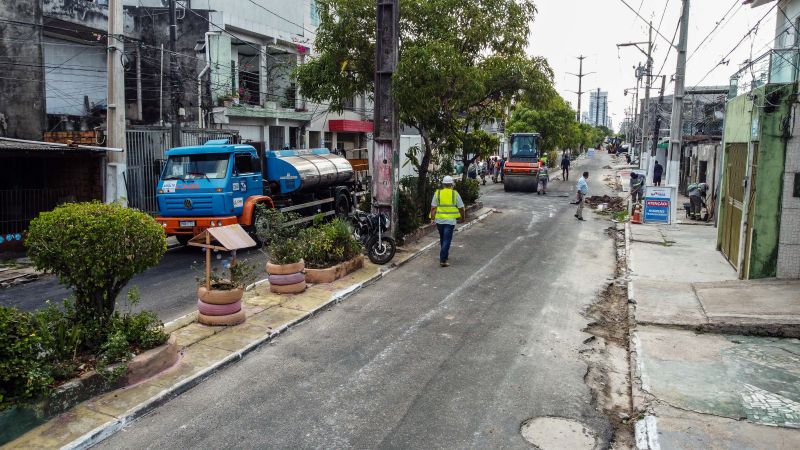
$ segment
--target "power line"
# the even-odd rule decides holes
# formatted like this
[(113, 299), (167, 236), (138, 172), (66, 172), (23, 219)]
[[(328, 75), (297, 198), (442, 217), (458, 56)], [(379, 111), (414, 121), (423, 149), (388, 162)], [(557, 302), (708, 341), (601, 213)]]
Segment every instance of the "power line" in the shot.
[[(649, 26), (650, 22), (642, 16), (628, 4), (626, 0), (620, 0), (626, 7), (632, 11), (632, 12)], [(658, 36), (660, 36), (666, 42), (670, 42), (670, 40), (663, 35), (658, 29), (654, 29)]]
[(281, 19), (291, 24), (296, 26), (305, 31), (307, 31), (313, 34), (316, 34), (316, 32), (305, 28), (303, 26), (283, 17), (280, 15), (258, 3), (253, 0), (249, 0), (252, 4), (260, 8)]
[(725, 20), (727, 16), (737, 5), (741, 6), (740, 0), (734, 0), (731, 6), (719, 21), (717, 21), (715, 25), (711, 31), (706, 35), (698, 45), (691, 53), (687, 59), (687, 62), (691, 60), (691, 59), (697, 51), (706, 41), (719, 27), (721, 23)]

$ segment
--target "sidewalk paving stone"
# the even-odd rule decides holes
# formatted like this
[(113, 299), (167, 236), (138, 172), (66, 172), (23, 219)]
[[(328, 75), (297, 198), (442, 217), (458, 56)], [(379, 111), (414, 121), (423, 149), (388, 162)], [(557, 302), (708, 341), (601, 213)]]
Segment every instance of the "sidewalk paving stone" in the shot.
[(41, 449), (60, 448), (66, 443), (74, 441), (90, 431), (115, 421), (114, 417), (93, 410), (83, 405), (79, 405), (54, 419), (41, 425), (35, 429), (36, 433), (29, 433), (20, 438), (5, 445), (4, 448), (11, 449)]
[(655, 280), (637, 280), (633, 284), (633, 295), (636, 302), (636, 319), (638, 323), (673, 325), (698, 326), (707, 323), (707, 319), (695, 294), (690, 283)]

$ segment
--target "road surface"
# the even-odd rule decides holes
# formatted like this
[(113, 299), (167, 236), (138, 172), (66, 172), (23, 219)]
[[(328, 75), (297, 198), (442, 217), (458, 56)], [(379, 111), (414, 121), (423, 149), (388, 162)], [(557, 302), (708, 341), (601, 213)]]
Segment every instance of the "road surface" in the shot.
[[(587, 320), (580, 314), (613, 275), (613, 243), (604, 230), (611, 223), (586, 210), (587, 222), (577, 222), (571, 204), (574, 183), (553, 182), (549, 196), (502, 192), (502, 185), (484, 187), (483, 202), (502, 211), (455, 236), (449, 269), (438, 267), (438, 247), (430, 250), (340, 304), (302, 324), (194, 388), (158, 408), (98, 446), (106, 449), (146, 448), (531, 448), (519, 433), (522, 422), (535, 416), (557, 416), (578, 420), (596, 435), (601, 446), (607, 445), (612, 425), (597, 409), (583, 380), (588, 368), (579, 355)], [(598, 172), (610, 160), (604, 153), (576, 168)], [(599, 176), (589, 181), (595, 194), (603, 188)]]

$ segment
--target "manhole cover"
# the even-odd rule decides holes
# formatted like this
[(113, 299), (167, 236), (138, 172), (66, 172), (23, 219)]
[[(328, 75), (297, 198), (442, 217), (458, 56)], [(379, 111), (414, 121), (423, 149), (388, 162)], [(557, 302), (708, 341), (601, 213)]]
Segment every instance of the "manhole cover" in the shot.
[(521, 428), (521, 433), (524, 439), (542, 450), (561, 449), (589, 450), (595, 448), (595, 441), (594, 432), (581, 423), (570, 419), (551, 417), (539, 417), (524, 422)]

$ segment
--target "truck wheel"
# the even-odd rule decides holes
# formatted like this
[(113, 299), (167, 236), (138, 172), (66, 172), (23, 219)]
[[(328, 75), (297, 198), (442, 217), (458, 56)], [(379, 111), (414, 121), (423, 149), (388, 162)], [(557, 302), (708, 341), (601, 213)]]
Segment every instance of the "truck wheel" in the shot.
[(178, 235), (175, 235), (176, 238), (180, 245), (185, 246), (187, 245), (189, 241), (193, 236), (182, 234)]
[(335, 213), (338, 218), (345, 219), (349, 215), (351, 210), (350, 201), (347, 195), (343, 192), (339, 192), (336, 196), (335, 201)]

